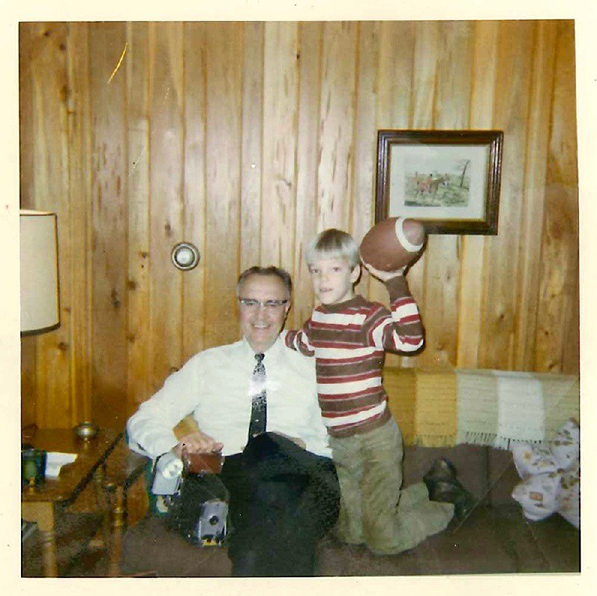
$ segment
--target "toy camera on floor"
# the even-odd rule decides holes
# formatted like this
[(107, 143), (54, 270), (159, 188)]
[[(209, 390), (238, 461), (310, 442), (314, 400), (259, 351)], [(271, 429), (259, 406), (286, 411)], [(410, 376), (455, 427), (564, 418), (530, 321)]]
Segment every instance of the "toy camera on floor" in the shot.
[(180, 533), (191, 542), (204, 546), (218, 546), (223, 544), (226, 538), (228, 509), (226, 488), (218, 476), (223, 466), (223, 457), (220, 453), (208, 454), (183, 454), (182, 460), (170, 452), (160, 457), (155, 464), (154, 477), (151, 492), (157, 496), (156, 507), (160, 513), (165, 514), (167, 525)]
[(196, 533), (197, 541), (203, 546), (217, 546), (223, 543), (226, 536), (227, 524), (228, 506), (226, 502), (221, 500), (214, 499), (204, 502), (201, 506), (199, 519)]
[(159, 457), (155, 465), (155, 472), (151, 492), (156, 495), (172, 495), (178, 492), (180, 487), (183, 464), (181, 460), (175, 454), (170, 452)]

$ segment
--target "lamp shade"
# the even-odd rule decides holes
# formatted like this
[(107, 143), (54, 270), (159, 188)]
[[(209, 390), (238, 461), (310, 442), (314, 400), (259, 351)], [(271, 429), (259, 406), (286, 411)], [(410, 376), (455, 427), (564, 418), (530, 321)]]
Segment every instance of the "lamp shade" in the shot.
[(58, 270), (57, 251), (57, 215), (49, 212), (20, 210), (20, 279), (21, 335), (41, 333), (55, 329), (60, 325), (59, 314)]

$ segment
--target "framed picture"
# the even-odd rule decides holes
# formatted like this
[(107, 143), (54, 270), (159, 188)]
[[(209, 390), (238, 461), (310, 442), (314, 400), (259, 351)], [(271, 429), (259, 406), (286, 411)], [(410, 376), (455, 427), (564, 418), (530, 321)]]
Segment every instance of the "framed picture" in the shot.
[(503, 131), (447, 131), (379, 130), (378, 135), (378, 152), (375, 223), (387, 218), (399, 216), (417, 219), (424, 224), (428, 233), (449, 234), (497, 234), (498, 223)]

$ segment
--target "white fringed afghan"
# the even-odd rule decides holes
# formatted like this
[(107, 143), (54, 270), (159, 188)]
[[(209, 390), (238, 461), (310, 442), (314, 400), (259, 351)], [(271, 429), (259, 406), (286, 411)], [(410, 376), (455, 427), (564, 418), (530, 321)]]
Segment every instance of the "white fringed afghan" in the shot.
[(541, 444), (554, 436), (565, 421), (570, 418), (580, 419), (579, 378), (572, 375), (502, 371), (485, 369), (400, 369), (387, 367), (384, 371), (384, 380), (391, 410), (401, 426), (406, 443), (437, 447), (466, 443), (509, 449), (519, 443)]
[(541, 382), (533, 374), (516, 372), (494, 371), (497, 381), (498, 405), (498, 427), (493, 447), (501, 449), (509, 449), (511, 441), (517, 441), (535, 443), (541, 442), (545, 437), (545, 404), (543, 398)]
[(459, 370), (457, 371), (458, 381), (458, 442), (487, 445), (502, 449), (510, 449), (514, 443), (542, 443), (554, 436), (564, 421), (571, 417), (579, 419), (579, 386), (577, 377), (557, 374), (516, 372), (492, 370)]
[(458, 429), (457, 442), (484, 445), (491, 445), (495, 442), (498, 425), (497, 381), (492, 371), (486, 370), (457, 370), (458, 388), (457, 402), (458, 406)]

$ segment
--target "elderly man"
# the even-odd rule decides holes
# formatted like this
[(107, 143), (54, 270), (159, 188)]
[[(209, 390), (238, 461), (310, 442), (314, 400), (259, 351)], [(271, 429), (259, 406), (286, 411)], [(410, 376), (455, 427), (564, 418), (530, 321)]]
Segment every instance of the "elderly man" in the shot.
[[(316, 541), (336, 522), (339, 506), (339, 487), (317, 401), (313, 361), (285, 347), (279, 336), (290, 308), (291, 280), (286, 271), (273, 267), (253, 267), (240, 275), (237, 286), (241, 329), (244, 337), (238, 342), (206, 350), (191, 358), (182, 369), (169, 377), (160, 391), (140, 406), (127, 425), (130, 448), (154, 458), (172, 450), (175, 454), (221, 451), (225, 458), (220, 478), (228, 490), (231, 526), (228, 549), (234, 576), (285, 576), (314, 575)], [(177, 439), (172, 429), (181, 419), (192, 413), (201, 430)]]

